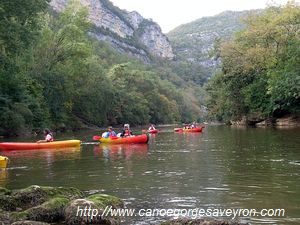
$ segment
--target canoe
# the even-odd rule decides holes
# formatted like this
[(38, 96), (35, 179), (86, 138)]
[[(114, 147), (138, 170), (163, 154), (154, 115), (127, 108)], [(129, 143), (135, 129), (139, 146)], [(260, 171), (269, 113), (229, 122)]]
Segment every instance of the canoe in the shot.
[(32, 142), (34, 143), (22, 142), (6, 142), (0, 143), (0, 150), (4, 151), (15, 150), (24, 150), (43, 149), (57, 149), (61, 148), (78, 147), (80, 146), (80, 140), (65, 140), (67, 141), (62, 141), (44, 142), (40, 143)]
[(142, 134), (143, 133), (155, 134), (159, 132), (160, 131), (156, 129), (154, 130), (142, 130)]
[(155, 130), (142, 130), (142, 133), (155, 134), (157, 134), (159, 132), (156, 128)]
[(100, 137), (98, 140), (102, 143), (119, 144), (134, 144), (147, 143), (149, 138), (148, 139), (148, 135), (144, 134), (140, 135), (125, 137), (118, 137), (104, 138)]
[(6, 168), (9, 161), (10, 160), (6, 157), (2, 156), (0, 156), (0, 169)]
[(202, 132), (203, 127), (198, 127), (194, 128), (187, 129), (183, 128), (174, 128), (174, 131), (177, 132)]
[(154, 130), (147, 130), (148, 133), (153, 134), (158, 133), (158, 130), (156, 129)]

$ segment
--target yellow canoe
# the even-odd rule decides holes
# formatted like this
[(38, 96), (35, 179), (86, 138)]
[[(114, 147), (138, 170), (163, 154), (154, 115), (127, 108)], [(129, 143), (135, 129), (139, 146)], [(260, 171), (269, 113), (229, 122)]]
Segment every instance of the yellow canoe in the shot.
[(0, 150), (4, 151), (15, 150), (24, 150), (43, 149), (56, 149), (74, 147), (79, 147), (81, 143), (81, 141), (79, 140), (64, 140), (66, 141), (61, 141), (45, 142), (39, 143), (35, 142), (31, 143), (11, 142), (4, 142), (0, 143)]
[(0, 157), (0, 169), (6, 168), (8, 164), (9, 159), (7, 157), (1, 156)]

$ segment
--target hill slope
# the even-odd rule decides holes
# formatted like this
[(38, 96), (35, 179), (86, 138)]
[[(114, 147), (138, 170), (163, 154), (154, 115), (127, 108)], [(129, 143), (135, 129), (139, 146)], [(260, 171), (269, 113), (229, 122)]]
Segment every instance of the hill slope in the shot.
[(182, 25), (169, 32), (167, 35), (170, 41), (177, 59), (179, 61), (186, 61), (197, 66), (201, 65), (205, 68), (204, 71), (209, 74), (204, 75), (209, 77), (213, 72), (218, 62), (208, 55), (213, 48), (215, 41), (219, 39), (229, 39), (235, 32), (240, 30), (244, 28), (244, 25), (242, 21), (242, 18), (253, 12), (260, 12), (257, 10), (253, 11), (242, 11), (240, 12), (226, 11), (215, 16), (201, 18), (197, 20), (187, 24)]

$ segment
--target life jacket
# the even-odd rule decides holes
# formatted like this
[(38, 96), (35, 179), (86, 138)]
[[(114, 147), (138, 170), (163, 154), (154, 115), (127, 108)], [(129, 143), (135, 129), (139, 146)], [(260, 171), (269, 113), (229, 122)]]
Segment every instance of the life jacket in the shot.
[(125, 129), (124, 136), (130, 136), (131, 134), (129, 129)]
[(109, 131), (109, 137), (116, 137), (116, 133), (113, 131)]

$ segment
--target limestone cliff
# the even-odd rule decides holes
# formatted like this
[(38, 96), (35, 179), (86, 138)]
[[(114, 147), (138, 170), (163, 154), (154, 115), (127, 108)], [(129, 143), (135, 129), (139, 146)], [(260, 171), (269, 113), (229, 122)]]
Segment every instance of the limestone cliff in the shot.
[[(170, 44), (166, 36), (162, 32), (158, 24), (150, 20), (143, 18), (138, 12), (129, 12), (120, 9), (107, 0), (80, 0), (80, 3), (89, 9), (89, 18), (94, 26), (94, 28), (91, 35), (100, 40), (108, 42), (115, 48), (121, 52), (124, 52), (140, 59), (149, 63), (151, 56), (169, 59), (173, 59), (174, 55)], [(60, 12), (66, 7), (68, 0), (53, 0), (49, 3), (55, 11)]]

